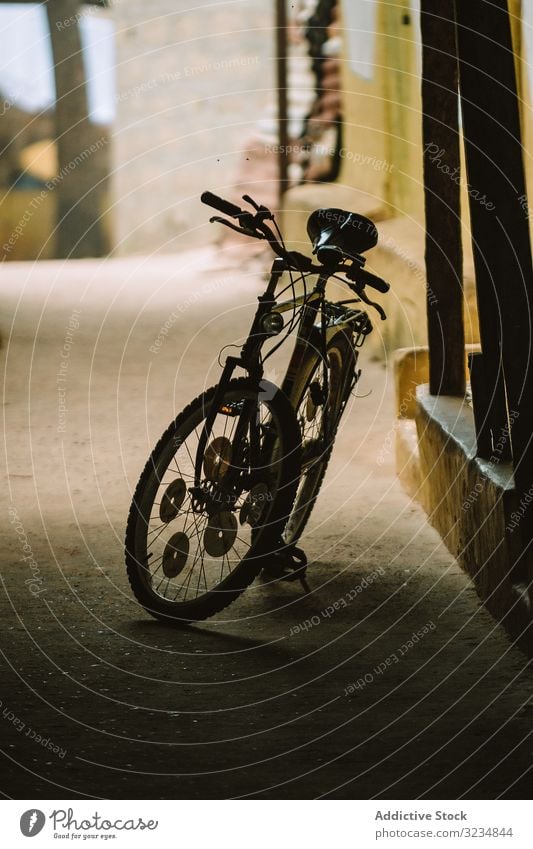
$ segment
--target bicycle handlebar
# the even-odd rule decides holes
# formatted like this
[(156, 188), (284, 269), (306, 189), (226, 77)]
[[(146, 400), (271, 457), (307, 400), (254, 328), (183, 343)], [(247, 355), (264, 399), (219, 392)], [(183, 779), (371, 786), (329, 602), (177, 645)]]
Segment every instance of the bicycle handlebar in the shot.
[[(204, 191), (201, 196), (201, 201), (207, 205), (239, 221), (239, 226), (234, 225), (227, 221), (216, 217), (210, 220), (226, 224), (230, 228), (249, 236), (268, 240), (273, 251), (279, 256), (286, 260), (289, 266), (300, 272), (322, 272), (324, 267), (314, 265), (308, 257), (295, 251), (287, 251), (269, 228), (264, 219), (273, 219), (272, 213), (265, 207), (259, 205), (247, 195), (242, 198), (256, 210), (255, 214), (243, 210), (236, 205), (221, 198), (209, 191)], [(352, 257), (353, 265), (349, 267), (340, 266), (331, 272), (344, 272), (348, 278), (356, 283), (359, 294), (365, 286), (370, 286), (382, 293), (387, 293), (391, 286), (383, 279), (361, 268), (364, 259)]]
[(209, 191), (206, 191), (202, 193), (200, 200), (205, 204), (231, 217), (236, 218), (243, 214), (243, 210), (234, 204), (219, 197)]

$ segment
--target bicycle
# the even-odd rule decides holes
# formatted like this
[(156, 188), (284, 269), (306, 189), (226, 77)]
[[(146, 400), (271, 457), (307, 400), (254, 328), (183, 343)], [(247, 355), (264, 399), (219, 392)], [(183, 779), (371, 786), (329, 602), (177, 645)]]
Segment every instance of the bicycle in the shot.
[[(152, 616), (169, 621), (187, 623), (208, 618), (231, 604), (261, 572), (269, 579), (300, 579), (306, 589), (306, 555), (296, 546), (312, 511), (328, 465), (339, 423), (361, 373), (357, 366), (360, 348), (373, 327), (366, 311), (353, 305), (362, 302), (375, 308), (382, 319), (387, 318), (381, 306), (367, 298), (365, 286), (387, 293), (389, 284), (365, 270), (363, 253), (377, 244), (377, 229), (369, 218), (339, 209), (319, 209), (312, 213), (306, 225), (318, 263), (298, 252), (287, 250), (272, 212), (245, 194), (242, 198), (254, 211), (247, 211), (206, 191), (200, 200), (238, 223), (216, 215), (210, 219), (247, 236), (267, 241), (275, 254), (266, 290), (258, 298), (258, 307), (239, 356), (227, 355), (219, 382), (192, 401), (169, 426), (153, 450), (136, 487), (127, 522), (125, 549), (128, 578), (135, 597)], [(264, 378), (264, 362), (295, 332), (296, 342), (280, 388)], [(332, 277), (346, 284), (357, 297), (333, 303), (325, 299), (326, 284)], [(276, 292), (283, 274), (289, 274), (289, 283)], [(308, 292), (307, 278), (316, 274), (315, 286)], [(291, 297), (282, 303), (277, 300), (290, 289)], [(245, 377), (233, 377), (237, 367), (244, 370)], [(303, 294), (295, 295), (298, 282), (303, 283)], [(262, 350), (269, 340), (273, 345), (265, 355)]]

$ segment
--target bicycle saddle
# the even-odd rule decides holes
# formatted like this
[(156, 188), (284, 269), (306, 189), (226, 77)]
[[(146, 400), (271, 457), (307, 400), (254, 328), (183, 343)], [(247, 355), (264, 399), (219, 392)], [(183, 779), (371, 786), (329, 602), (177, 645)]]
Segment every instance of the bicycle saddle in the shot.
[(310, 216), (307, 223), (307, 233), (313, 245), (313, 253), (317, 255), (319, 261), (326, 265), (338, 263), (344, 256), (351, 256), (358, 255), (368, 250), (376, 245), (378, 240), (378, 232), (373, 222), (362, 215), (336, 208), (321, 208), (314, 211)]

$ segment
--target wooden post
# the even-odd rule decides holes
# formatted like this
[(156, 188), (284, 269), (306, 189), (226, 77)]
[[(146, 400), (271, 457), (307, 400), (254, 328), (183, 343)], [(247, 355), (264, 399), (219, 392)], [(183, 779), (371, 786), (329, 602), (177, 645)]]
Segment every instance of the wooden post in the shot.
[(54, 0), (45, 4), (48, 20), (54, 65), (56, 96), (54, 116), (58, 158), (58, 171), (54, 191), (57, 198), (57, 256), (61, 258), (74, 258), (104, 255), (105, 250), (100, 213), (101, 182), (106, 171), (107, 139), (100, 128), (89, 123), (86, 86), (79, 22), (82, 5), (78, 0)]
[(458, 70), (456, 48), (454, 5), (453, 0), (421, 0), (421, 25), (423, 48), (422, 91), (426, 240), (425, 253), (427, 284), (427, 306), (430, 392), (434, 394), (463, 396), (465, 391), (463, 300), (463, 269), (460, 206), (460, 155), (458, 121)]
[(288, 113), (287, 78), (287, 25), (286, 4), (285, 0), (276, 0), (276, 67), (278, 102), (278, 149), (279, 189), (280, 207), (284, 194), (288, 187)]
[[(512, 533), (521, 534), (524, 553), (533, 541), (533, 306), (533, 274), (515, 67), (507, 0), (455, 0), (461, 99), (481, 341), (492, 394), (496, 388), (499, 369), (503, 367), (508, 412), (512, 423), (511, 434), (517, 505), (517, 526)], [(533, 574), (528, 574), (523, 557), (522, 577), (529, 582)]]

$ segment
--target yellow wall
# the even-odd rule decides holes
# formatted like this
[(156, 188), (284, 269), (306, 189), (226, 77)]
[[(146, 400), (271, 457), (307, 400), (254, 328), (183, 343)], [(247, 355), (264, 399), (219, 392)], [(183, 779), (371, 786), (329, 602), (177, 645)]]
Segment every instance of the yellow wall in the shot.
[[(369, 32), (364, 36), (370, 43), (368, 48), (374, 64), (370, 80), (353, 71), (350, 65), (349, 37), (347, 31), (351, 23), (347, 15), (342, 15), (340, 25), (343, 33), (341, 59), (342, 105), (342, 123), (343, 141), (341, 155), (341, 165), (338, 182), (353, 186), (378, 198), (385, 198), (388, 194), (388, 173), (386, 121), (386, 106), (383, 96), (382, 41), (379, 36), (379, 15), (374, 20), (375, 32)], [(384, 163), (384, 167), (379, 166), (380, 161)]]
[[(419, 3), (412, 0), (375, 0), (374, 5), (365, 0), (342, 0), (342, 64), (344, 145), (348, 152), (342, 163), (339, 181), (365, 191), (382, 200), (391, 216), (406, 215), (423, 220), (423, 200), (421, 106), (421, 52), (419, 22)], [(524, 2), (533, 4), (533, 0), (509, 0), (523, 121), (526, 171), (533, 188), (533, 159), (527, 152), (533, 149), (533, 114), (530, 103), (533, 74), (533, 25), (529, 30), (532, 35), (526, 40), (522, 14), (533, 22), (533, 15)], [(373, 41), (374, 70), (372, 80), (368, 81), (350, 69), (350, 23), (358, 17), (353, 7), (360, 3), (374, 7), (375, 33), (369, 36)], [(387, 163), (381, 171), (364, 161), (365, 154)], [(466, 176), (463, 166), (463, 206), (467, 214)], [(530, 44), (529, 56), (526, 41)]]
[[(422, 156), (421, 59), (418, 0), (376, 0), (374, 4), (373, 71), (370, 81), (350, 69), (350, 23), (358, 19), (353, 8), (366, 0), (343, 0), (343, 36), (342, 61), (344, 145), (360, 154), (344, 160), (340, 176), (343, 186), (365, 191), (381, 202), (391, 222), (377, 224), (381, 239), (378, 247), (369, 257), (383, 275), (391, 277), (398, 302), (392, 305), (392, 297), (388, 297), (390, 320), (385, 330), (392, 338), (383, 340), (388, 351), (403, 338), (402, 344), (420, 344), (425, 341), (426, 327), (424, 284), (424, 210)], [(523, 124), (524, 157), (527, 179), (533, 197), (533, 135), (533, 112), (530, 99), (533, 79), (533, 0), (509, 0)], [(470, 223), (464, 151), (461, 146), (461, 194), (465, 291), (465, 331), (467, 342), (478, 342), (479, 332), (472, 255)], [(387, 165), (381, 171), (363, 164), (361, 154), (370, 154)]]
[(359, 39), (368, 38), (373, 42), (374, 66), (370, 80), (350, 67), (356, 45), (350, 46), (353, 39), (351, 31), (357, 16), (355, 10), (348, 7), (354, 0), (344, 0), (342, 22), (344, 34), (342, 52), (343, 116), (343, 142), (346, 152), (343, 158), (339, 180), (369, 193), (382, 200), (391, 216), (405, 214), (421, 217), (423, 212), (421, 128), (420, 68), (418, 38), (418, 23), (410, 0), (397, 0), (394, 4), (380, 0), (374, 3), (374, 33), (360, 35)]

